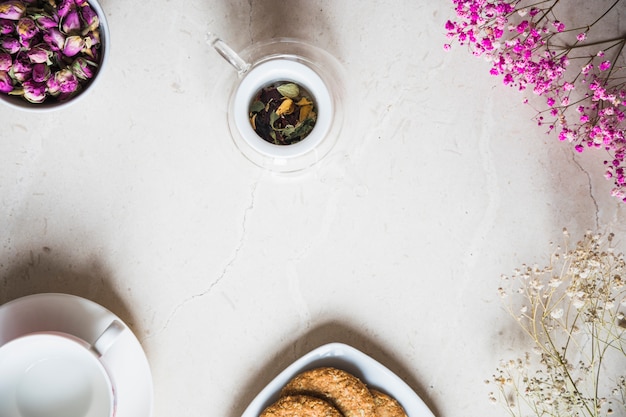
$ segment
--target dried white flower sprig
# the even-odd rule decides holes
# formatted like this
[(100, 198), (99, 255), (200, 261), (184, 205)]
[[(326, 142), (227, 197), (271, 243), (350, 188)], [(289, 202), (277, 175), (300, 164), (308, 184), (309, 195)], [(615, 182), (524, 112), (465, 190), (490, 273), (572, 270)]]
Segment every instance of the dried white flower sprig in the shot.
[(569, 234), (564, 229), (565, 247), (556, 246), (548, 267), (524, 266), (511, 276), (503, 276), (504, 284), (499, 290), (506, 301), (507, 308), (531, 343), (532, 349), (521, 358), (502, 362), (488, 383), (498, 387), (489, 394), (491, 401), (503, 403), (512, 416), (567, 417), (626, 416), (626, 321), (624, 315), (626, 308), (626, 263), (623, 254), (615, 251), (612, 243), (614, 234), (596, 234), (589, 232), (572, 248), (568, 249)]

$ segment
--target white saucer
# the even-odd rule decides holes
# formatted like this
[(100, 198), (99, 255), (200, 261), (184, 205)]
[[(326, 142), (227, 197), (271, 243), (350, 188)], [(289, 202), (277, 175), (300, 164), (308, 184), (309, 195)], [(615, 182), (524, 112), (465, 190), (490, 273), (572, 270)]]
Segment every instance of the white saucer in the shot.
[[(20, 336), (37, 331), (57, 331), (67, 333), (82, 339), (91, 344), (114, 319), (123, 322), (118, 317), (105, 308), (98, 304), (80, 297), (64, 294), (45, 293), (28, 296), (17, 299), (0, 306), (0, 346)], [(115, 384), (117, 395), (117, 408), (116, 417), (151, 417), (153, 409), (153, 389), (151, 373), (147, 359), (139, 342), (128, 327), (115, 343), (101, 359)]]
[(434, 415), (418, 395), (399, 377), (387, 368), (372, 358), (352, 347), (341, 343), (330, 343), (320, 347), (299, 358), (279, 374), (260, 392), (243, 413), (242, 417), (258, 417), (265, 408), (277, 400), (281, 389), (290, 380), (300, 372), (319, 367), (335, 367), (351, 373), (356, 376), (368, 386), (379, 390), (395, 398), (404, 408), (408, 417), (434, 417)]

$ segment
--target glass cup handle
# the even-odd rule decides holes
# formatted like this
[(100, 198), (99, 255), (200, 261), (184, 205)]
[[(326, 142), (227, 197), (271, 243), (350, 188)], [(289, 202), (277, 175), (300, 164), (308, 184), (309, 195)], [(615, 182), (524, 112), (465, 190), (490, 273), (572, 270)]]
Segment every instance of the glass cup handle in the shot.
[(97, 356), (103, 356), (115, 342), (120, 334), (124, 331), (125, 327), (122, 323), (117, 320), (113, 320), (109, 325), (103, 332), (95, 341), (92, 346), (93, 350), (99, 355)]
[(213, 33), (207, 33), (207, 43), (213, 47), (222, 57), (236, 69), (239, 75), (242, 75), (248, 71), (251, 65), (248, 63), (229, 46)]

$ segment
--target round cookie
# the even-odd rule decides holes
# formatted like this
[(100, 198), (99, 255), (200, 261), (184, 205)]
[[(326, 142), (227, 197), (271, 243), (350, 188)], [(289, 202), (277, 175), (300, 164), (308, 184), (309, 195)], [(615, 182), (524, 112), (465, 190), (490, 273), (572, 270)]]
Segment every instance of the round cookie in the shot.
[(289, 396), (282, 397), (277, 401), (268, 407), (261, 413), (260, 417), (342, 417), (341, 413), (330, 404), (322, 399), (301, 395)]
[(379, 391), (374, 389), (370, 389), (375, 402), (376, 408), (376, 413), (377, 417), (408, 417), (405, 411), (398, 401), (391, 397)]
[(283, 388), (282, 395), (308, 395), (320, 398), (332, 404), (346, 417), (376, 417), (374, 398), (365, 384), (352, 374), (335, 368), (325, 367), (309, 370), (297, 375)]

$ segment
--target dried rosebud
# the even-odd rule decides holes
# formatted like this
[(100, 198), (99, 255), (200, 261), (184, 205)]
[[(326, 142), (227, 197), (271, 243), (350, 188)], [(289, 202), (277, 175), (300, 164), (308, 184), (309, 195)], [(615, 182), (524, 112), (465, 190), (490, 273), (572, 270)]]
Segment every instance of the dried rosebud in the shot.
[(85, 45), (84, 39), (82, 37), (74, 35), (75, 36), (69, 36), (65, 39), (65, 43), (63, 47), (63, 54), (69, 57), (74, 56), (81, 52)]
[(80, 8), (80, 13), (82, 20), (84, 23), (83, 35), (95, 30), (99, 27), (99, 20), (98, 16), (94, 10), (87, 4)]
[(32, 63), (50, 63), (49, 59), (51, 55), (51, 51), (48, 50), (48, 46), (44, 44), (42, 46), (41, 44), (31, 48), (31, 49), (27, 51), (27, 55)]
[(32, 63), (29, 58), (25, 51), (20, 51), (15, 57), (13, 63), (13, 69), (14, 73), (29, 74), (32, 72)]
[(0, 52), (0, 71), (8, 71), (11, 69), (12, 65), (12, 58), (10, 54), (6, 52)]
[(0, 40), (0, 47), (1, 47), (10, 54), (12, 55), (16, 53), (21, 49), (21, 45), (18, 39), (10, 37), (7, 37)]
[(78, 81), (75, 75), (69, 69), (65, 68), (55, 73), (54, 77), (59, 86), (60, 93), (71, 93), (77, 90), (78, 85)]
[(47, 90), (49, 95), (56, 96), (61, 93), (60, 92), (60, 84), (58, 80), (57, 81), (56, 76), (54, 77), (49, 77), (46, 82), (46, 84)]
[(5, 93), (11, 92), (14, 88), (13, 85), (13, 81), (9, 75), (8, 72), (4, 71), (0, 71), (0, 92)]
[(43, 63), (38, 63), (33, 66), (32, 75), (32, 80), (39, 83), (44, 82), (50, 77), (51, 73), (50, 67)]
[(65, 42), (65, 36), (58, 29), (52, 28), (43, 34), (43, 39), (46, 44), (50, 47), (52, 51), (59, 51), (64, 48)]
[(15, 31), (15, 25), (14, 21), (6, 19), (0, 19), (0, 34), (4, 35), (11, 34)]
[(75, 1), (73, 0), (61, 0), (56, 9), (59, 17), (62, 18), (66, 16), (71, 10), (75, 9)]
[(77, 9), (73, 9), (68, 12), (68, 14), (63, 17), (61, 21), (61, 30), (66, 34), (72, 34), (79, 33), (81, 27), (81, 23), (79, 15)]
[(27, 17), (25, 18), (21, 18), (18, 22), (16, 28), (18, 34), (21, 42), (22, 41), (31, 39), (40, 31), (33, 19)]
[(89, 40), (89, 44), (88, 42), (89, 47), (97, 45), (101, 44), (100, 43), (100, 34), (99, 30), (94, 30), (87, 33), (85, 38)]
[(87, 80), (93, 78), (96, 72), (97, 64), (94, 62), (86, 59), (82, 57), (79, 57), (73, 61), (73, 62), (70, 66), (70, 68), (77, 77), (82, 80)]
[(18, 20), (22, 17), (26, 10), (26, 5), (22, 1), (14, 0), (8, 0), (0, 3), (0, 18), (12, 20)]
[(45, 100), (46, 96), (46, 84), (41, 82), (37, 82), (33, 80), (28, 80), (23, 83), (23, 94), (24, 98), (30, 102), (35, 103), (41, 103)]
[(34, 19), (39, 28), (44, 29), (57, 28), (59, 24), (58, 20), (56, 18), (46, 14), (39, 14), (34, 17)]

